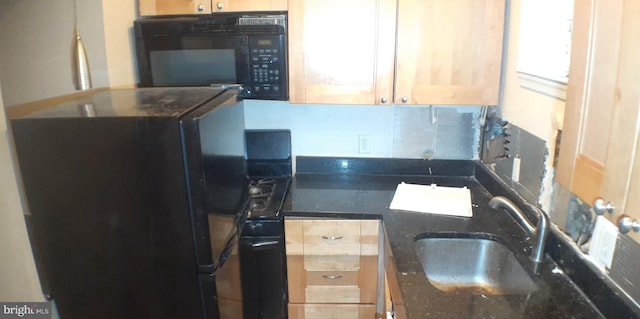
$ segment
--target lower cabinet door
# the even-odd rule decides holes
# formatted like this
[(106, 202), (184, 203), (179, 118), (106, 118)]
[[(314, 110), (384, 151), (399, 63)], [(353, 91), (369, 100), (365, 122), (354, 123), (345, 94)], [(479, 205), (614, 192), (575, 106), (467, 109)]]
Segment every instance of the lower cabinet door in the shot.
[(289, 319), (375, 319), (376, 313), (376, 307), (372, 304), (289, 304)]
[(218, 302), (220, 315), (220, 319), (244, 319), (243, 312), (243, 304), (237, 301), (225, 299), (219, 299)]

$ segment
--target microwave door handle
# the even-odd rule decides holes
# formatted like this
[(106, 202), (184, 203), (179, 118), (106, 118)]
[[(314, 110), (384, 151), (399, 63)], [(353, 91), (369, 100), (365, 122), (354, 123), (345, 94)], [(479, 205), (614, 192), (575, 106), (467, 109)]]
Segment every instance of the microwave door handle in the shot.
[(243, 84), (210, 84), (210, 88), (215, 89), (236, 89), (240, 91), (243, 91), (244, 89), (242, 85)]

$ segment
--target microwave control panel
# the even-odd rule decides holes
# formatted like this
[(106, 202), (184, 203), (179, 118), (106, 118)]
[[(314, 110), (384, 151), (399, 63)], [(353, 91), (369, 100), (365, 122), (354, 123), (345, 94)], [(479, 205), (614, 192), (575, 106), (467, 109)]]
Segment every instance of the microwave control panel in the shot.
[(253, 37), (250, 41), (250, 64), (251, 92), (249, 93), (253, 98), (280, 99), (287, 96), (286, 73), (286, 52), (284, 52), (284, 38), (281, 36), (266, 36), (262, 37)]

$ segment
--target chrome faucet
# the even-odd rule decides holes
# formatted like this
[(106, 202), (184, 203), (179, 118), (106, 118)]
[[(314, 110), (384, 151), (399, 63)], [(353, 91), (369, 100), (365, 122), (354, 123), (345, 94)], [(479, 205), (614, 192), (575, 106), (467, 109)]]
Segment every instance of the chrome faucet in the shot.
[(532, 224), (518, 207), (510, 200), (502, 196), (494, 196), (489, 202), (489, 206), (494, 209), (503, 208), (510, 213), (529, 234), (530, 236), (537, 237), (532, 247), (532, 251), (530, 257), (530, 259), (536, 263), (542, 262), (544, 258), (545, 241), (547, 240), (550, 225), (550, 221), (548, 215), (540, 209), (532, 205), (526, 204), (537, 213), (539, 218), (536, 227)]

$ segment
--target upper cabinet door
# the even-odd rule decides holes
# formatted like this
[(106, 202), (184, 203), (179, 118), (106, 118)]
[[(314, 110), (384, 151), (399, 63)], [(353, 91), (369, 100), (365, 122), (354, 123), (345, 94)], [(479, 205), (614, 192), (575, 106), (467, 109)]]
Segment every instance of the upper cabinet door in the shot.
[(564, 126), (556, 177), (558, 181), (591, 206), (598, 196), (612, 202), (616, 207), (615, 214), (606, 216), (614, 220), (623, 213), (640, 219), (640, 202), (637, 195), (640, 188), (640, 159), (639, 152), (640, 108), (640, 59), (636, 58), (640, 47), (640, 2), (620, 0), (576, 0), (574, 21), (570, 75), (568, 86)]
[(139, 8), (140, 16), (168, 15), (185, 14), (211, 14), (211, 0), (199, 0), (195, 1), (191, 0), (139, 0)]
[(168, 15), (185, 14), (209, 14), (213, 12), (252, 11), (287, 11), (287, 0), (194, 0), (139, 0), (139, 6), (140, 16)]
[(287, 11), (287, 0), (211, 0), (213, 12), (222, 12), (245, 11)]
[(395, 0), (290, 0), (289, 5), (289, 39), (290, 99), (292, 103), (387, 104), (392, 102), (394, 44), (395, 32)]
[(398, 0), (397, 58), (396, 90), (395, 104), (460, 104), (497, 105), (498, 101), (502, 55), (505, 6), (505, 0)]
[(496, 105), (499, 91), (505, 6), (505, 0), (355, 0), (345, 1), (325, 0), (289, 0), (290, 98), (292, 103), (389, 104), (451, 104)]

